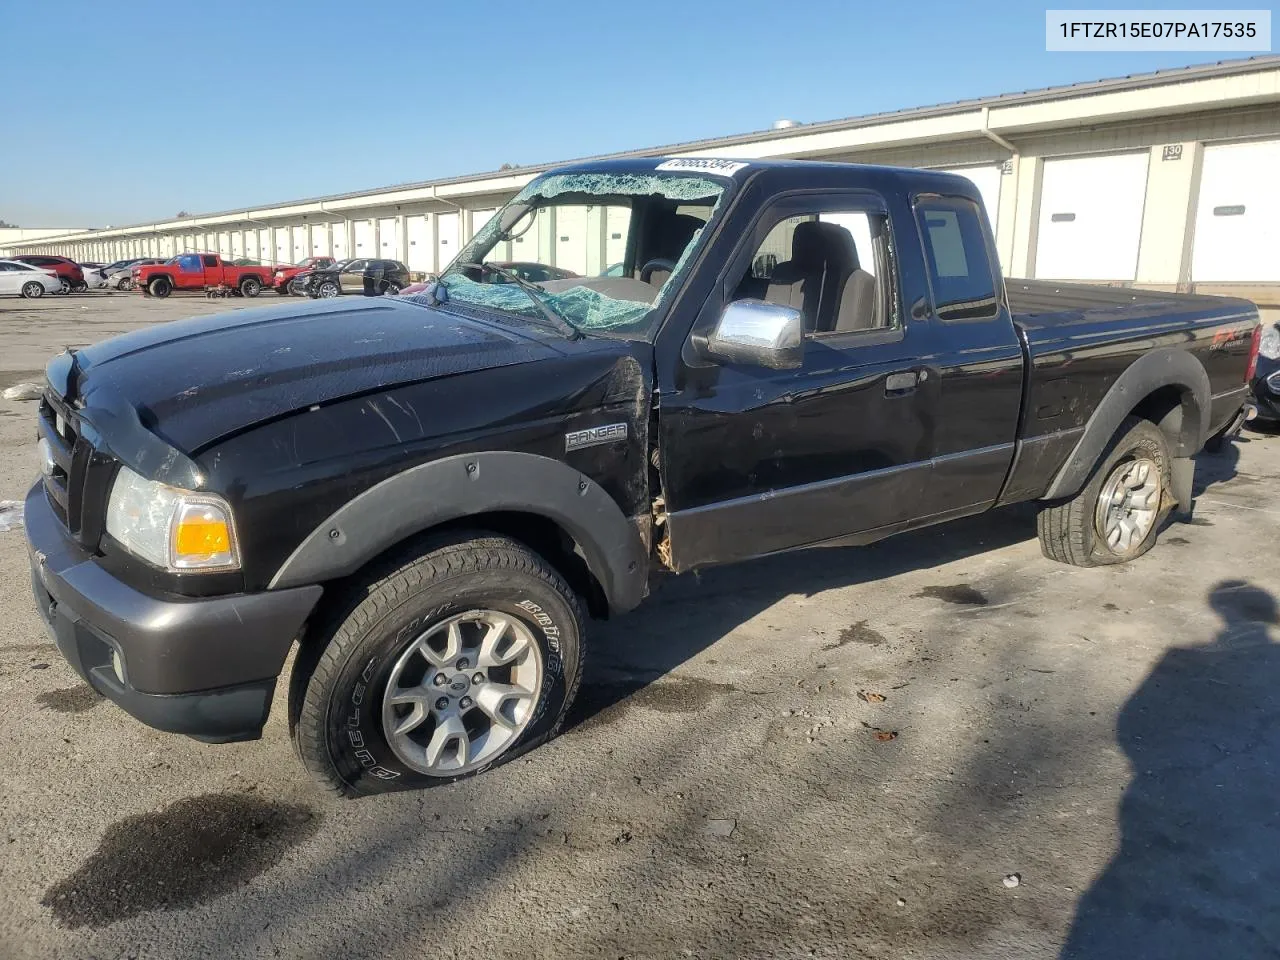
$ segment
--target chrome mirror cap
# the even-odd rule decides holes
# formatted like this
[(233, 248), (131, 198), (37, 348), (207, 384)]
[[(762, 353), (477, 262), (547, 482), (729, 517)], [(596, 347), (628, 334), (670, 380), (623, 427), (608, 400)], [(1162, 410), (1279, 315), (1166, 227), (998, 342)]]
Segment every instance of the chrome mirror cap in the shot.
[(713, 357), (732, 362), (758, 365), (774, 369), (793, 369), (802, 366), (803, 350), (803, 318), (800, 311), (789, 306), (749, 299), (730, 302), (725, 308), (714, 330), (707, 339), (706, 350)]

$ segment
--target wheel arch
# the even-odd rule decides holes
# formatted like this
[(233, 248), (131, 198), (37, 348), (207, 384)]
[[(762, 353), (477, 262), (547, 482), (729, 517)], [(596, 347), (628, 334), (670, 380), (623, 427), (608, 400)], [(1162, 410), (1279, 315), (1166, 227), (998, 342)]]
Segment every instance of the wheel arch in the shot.
[(632, 610), (644, 596), (648, 577), (647, 549), (637, 527), (599, 485), (563, 462), (528, 453), (496, 451), (451, 456), (404, 470), (358, 495), (317, 526), (284, 562), (269, 584), (270, 590), (346, 578), (388, 551), (419, 535), (459, 526), (509, 535), (545, 556), (587, 600), (595, 615)]
[(1113, 435), (1128, 416), (1137, 416), (1154, 422), (1165, 435), (1174, 459), (1187, 459), (1200, 450), (1207, 436), (1212, 400), (1208, 377), (1198, 359), (1185, 350), (1162, 348), (1143, 355), (1125, 370), (1106, 393), (1088, 420), (1084, 432), (1044, 494), (1042, 499), (1056, 499), (1074, 495), (1082, 488)]

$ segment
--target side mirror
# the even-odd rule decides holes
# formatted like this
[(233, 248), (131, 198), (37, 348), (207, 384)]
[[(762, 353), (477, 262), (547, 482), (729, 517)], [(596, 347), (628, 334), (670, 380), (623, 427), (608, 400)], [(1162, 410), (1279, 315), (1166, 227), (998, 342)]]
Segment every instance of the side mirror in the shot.
[(732, 362), (756, 365), (776, 369), (795, 369), (803, 365), (803, 318), (800, 311), (792, 307), (749, 299), (729, 302), (705, 344), (705, 352), (712, 357)]

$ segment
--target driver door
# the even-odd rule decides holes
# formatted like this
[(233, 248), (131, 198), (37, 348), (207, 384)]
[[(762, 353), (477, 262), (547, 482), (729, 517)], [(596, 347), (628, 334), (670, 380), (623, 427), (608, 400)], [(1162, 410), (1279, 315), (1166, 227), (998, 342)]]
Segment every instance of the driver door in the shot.
[(9, 263), (0, 263), (0, 294), (15, 294), (20, 292), (22, 283), (29, 278), (23, 275), (29, 271), (20, 270)]
[[(860, 191), (823, 194), (808, 192), (776, 199), (739, 243), (721, 279), (702, 308), (684, 352), (677, 389), (660, 401), (661, 458), (673, 568), (681, 571), (859, 535), (872, 539), (909, 521), (927, 489), (931, 466), (932, 430), (939, 399), (934, 379), (922, 376), (925, 329), (904, 321), (886, 205), (877, 195)], [(727, 305), (742, 299), (801, 311), (803, 322), (801, 365), (786, 370), (698, 355), (692, 341), (715, 324)]]

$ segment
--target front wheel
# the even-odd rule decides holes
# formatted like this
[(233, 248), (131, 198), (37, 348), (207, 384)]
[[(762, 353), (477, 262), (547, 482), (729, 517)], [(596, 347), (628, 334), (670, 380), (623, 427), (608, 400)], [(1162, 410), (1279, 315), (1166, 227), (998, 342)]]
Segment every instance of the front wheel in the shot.
[(66, 277), (60, 277), (60, 293), (65, 295), (70, 293), (72, 289), (72, 284)]
[(22, 298), (35, 299), (42, 297), (44, 293), (44, 287), (41, 283), (34, 281), (29, 281), (22, 286), (21, 291)]
[(323, 281), (316, 289), (315, 296), (319, 298), (333, 298), (338, 296), (340, 291), (337, 283), (333, 281)]
[(158, 277), (150, 281), (147, 289), (151, 296), (162, 299), (167, 297), (170, 293), (172, 289), (172, 284), (166, 277)]
[(555, 569), (526, 547), (503, 537), (480, 533), (425, 544), (391, 559), (351, 585), (345, 600), (335, 601), (309, 632), (290, 681), (290, 720), (297, 753), (315, 778), (350, 796), (443, 784), (480, 773), (522, 754), (555, 735), (579, 687), (584, 653), (583, 618), (579, 600)]
[(399, 294), (400, 288), (393, 281), (386, 281), (383, 286), (382, 295), (389, 296), (395, 296)]
[(1095, 566), (1125, 562), (1139, 557), (1153, 547), (1160, 525), (1172, 508), (1171, 457), (1167, 440), (1161, 429), (1151, 422), (1130, 416), (1122, 423), (1084, 487), (1072, 498), (1045, 504), (1038, 515), (1038, 534), (1045, 557), (1075, 566)]
[(254, 298), (258, 296), (261, 291), (261, 282), (255, 277), (246, 277), (242, 279), (239, 289), (243, 297), (250, 298)]

